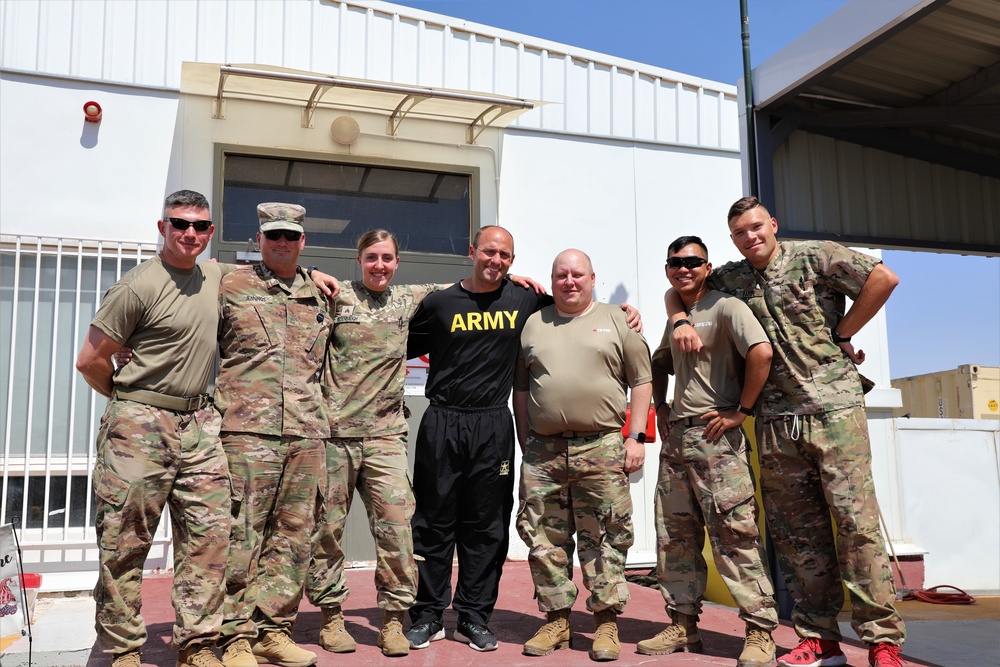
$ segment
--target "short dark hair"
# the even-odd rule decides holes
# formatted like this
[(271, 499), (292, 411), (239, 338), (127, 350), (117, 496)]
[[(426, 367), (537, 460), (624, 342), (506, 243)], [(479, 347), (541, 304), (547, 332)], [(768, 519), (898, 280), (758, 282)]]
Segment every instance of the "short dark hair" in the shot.
[(198, 192), (191, 190), (179, 190), (167, 196), (164, 202), (163, 211), (163, 218), (166, 219), (168, 210), (174, 208), (192, 208), (210, 210), (209, 202), (205, 196)]
[(668, 256), (676, 253), (688, 245), (695, 244), (702, 248), (705, 254), (705, 258), (708, 259), (708, 249), (704, 242), (697, 236), (681, 236), (671, 243), (668, 247)]
[(499, 225), (488, 225), (480, 228), (475, 234), (472, 241), (472, 247), (477, 248), (481, 237), (484, 232), (491, 229), (500, 229), (507, 233), (512, 239), (512, 253), (513, 251), (513, 235), (505, 228)]
[(770, 218), (770, 213), (758, 198), (753, 196), (748, 196), (738, 200), (730, 207), (727, 218), (727, 223), (749, 211), (758, 208), (763, 208)]

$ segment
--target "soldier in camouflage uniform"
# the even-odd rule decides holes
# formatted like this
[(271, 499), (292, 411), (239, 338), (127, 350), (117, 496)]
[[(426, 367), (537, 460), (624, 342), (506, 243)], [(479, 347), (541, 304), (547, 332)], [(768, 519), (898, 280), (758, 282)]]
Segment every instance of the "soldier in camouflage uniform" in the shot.
[[(97, 461), (93, 472), (100, 574), (94, 591), (98, 643), (113, 656), (112, 667), (138, 667), (146, 632), (140, 611), (142, 569), (165, 504), (170, 506), (174, 551), (174, 589), (172, 597), (176, 615), (172, 644), (178, 649), (177, 665), (215, 667), (221, 664), (211, 650), (220, 633), (224, 592), (224, 571), (230, 531), (230, 485), (225, 454), (219, 440), (220, 418), (206, 391), (212, 373), (218, 317), (215, 305), (225, 265), (196, 262), (213, 235), (208, 202), (200, 193), (184, 190), (168, 195), (158, 229), (165, 241), (159, 255), (132, 269), (107, 291), (75, 364), (90, 386), (109, 399), (97, 439)], [(115, 372), (110, 358), (123, 343), (134, 347), (135, 362)]]
[[(895, 274), (876, 259), (831, 242), (776, 242), (777, 222), (755, 197), (746, 197), (732, 204), (728, 218), (732, 241), (747, 260), (728, 264), (716, 270), (709, 284), (745, 301), (764, 327), (775, 351), (770, 374), (761, 396), (756, 429), (759, 446), (764, 507), (781, 566), (796, 604), (792, 618), (802, 643), (778, 661), (780, 665), (845, 665), (836, 617), (843, 603), (841, 580), (848, 586), (852, 608), (852, 628), (869, 647), (869, 663), (874, 667), (897, 666), (905, 633), (903, 621), (894, 608), (895, 586), (881, 529), (871, 470), (871, 458), (861, 380), (855, 365), (865, 360), (863, 351), (855, 350), (849, 339), (880, 310), (899, 281)], [(680, 350), (698, 346), (692, 327), (681, 326), (673, 334)], [(676, 299), (669, 307), (672, 322), (678, 310)], [(845, 295), (855, 302), (845, 314)], [(838, 528), (834, 542), (831, 512)]]
[(256, 238), (264, 261), (240, 268), (223, 279), (219, 296), (221, 360), (215, 400), (222, 414), (222, 439), (233, 478), (234, 503), (238, 503), (227, 570), (227, 595), (221, 645), (225, 647), (223, 661), (227, 667), (253, 667), (259, 662), (295, 667), (316, 664), (317, 655), (294, 644), (290, 638), (309, 563), (310, 538), (325, 486), (325, 455), (331, 428), (319, 379), (332, 322), (326, 300), (296, 262), (305, 243), (303, 230), (304, 208), (293, 204), (269, 203), (258, 205), (260, 230)]
[[(772, 667), (777, 650), (770, 633), (777, 625), (777, 613), (756, 520), (756, 504), (743, 421), (751, 413), (769, 372), (771, 351), (766, 334), (747, 306), (737, 299), (707, 288), (706, 281), (712, 269), (706, 247), (699, 237), (687, 236), (675, 240), (668, 248), (666, 277), (685, 305), (687, 321), (699, 331), (704, 346), (699, 353), (684, 353), (672, 347), (669, 326), (652, 360), (652, 383), (659, 430), (663, 440), (654, 508), (658, 548), (657, 577), (673, 623), (655, 637), (637, 643), (638, 653), (658, 656), (679, 651), (702, 652), (702, 643), (696, 624), (705, 590), (707, 570), (702, 551), (706, 526), (716, 566), (738, 606), (746, 627), (746, 639), (737, 667)], [(665, 401), (668, 373), (676, 376), (672, 407)]]
[[(539, 609), (547, 614), (546, 624), (523, 646), (526, 655), (545, 655), (569, 646), (571, 636), (568, 619), (578, 591), (572, 580), (574, 531), (578, 536), (577, 549), (586, 587), (591, 593), (586, 607), (594, 613), (595, 635), (589, 657), (599, 661), (618, 659), (620, 651), (616, 619), (630, 599), (624, 574), (628, 547), (634, 542), (628, 474), (640, 469), (644, 461), (645, 426), (651, 395), (649, 350), (642, 336), (629, 328), (619, 308), (593, 302), (594, 273), (589, 257), (579, 250), (565, 250), (556, 257), (552, 271), (553, 304), (529, 316), (522, 334), (513, 395), (514, 418), (523, 455), (517, 530), (529, 549), (529, 561)], [(623, 442), (621, 430), (625, 421), (626, 391), (631, 386), (632, 434)]]
[(348, 596), (341, 539), (356, 487), (365, 505), (376, 548), (375, 580), (379, 606), (385, 613), (377, 643), (386, 656), (408, 655), (409, 645), (402, 631), (402, 619), (415, 600), (417, 577), (410, 523), (415, 508), (407, 461), (407, 425), (403, 402), (407, 338), (410, 318), (426, 295), (447, 285), (389, 285), (399, 262), (397, 240), (386, 230), (372, 230), (362, 236), (358, 244), (358, 260), (363, 280), (345, 282), (335, 302), (334, 325), (324, 370), (324, 384), (329, 385), (332, 438), (326, 453), (328, 488), (324, 517), (314, 534), (313, 555), (309, 570), (308, 596), (311, 602), (322, 609), (325, 619), (319, 642), (325, 649), (337, 653), (354, 651), (357, 645), (344, 627), (342, 605)]

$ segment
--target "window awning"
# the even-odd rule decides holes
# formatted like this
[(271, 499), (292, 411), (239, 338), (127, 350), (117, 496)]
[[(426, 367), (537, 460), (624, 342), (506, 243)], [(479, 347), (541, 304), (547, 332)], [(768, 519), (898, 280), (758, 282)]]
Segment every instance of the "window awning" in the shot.
[(256, 64), (243, 65), (184, 62), (182, 68), (181, 93), (213, 97), (212, 118), (224, 119), (226, 115), (226, 101), (232, 99), (253, 99), (302, 106), (301, 127), (312, 127), (316, 108), (328, 108), (383, 113), (388, 115), (386, 133), (395, 137), (402, 122), (410, 116), (467, 124), (467, 142), (473, 144), (486, 127), (505, 127), (518, 116), (544, 102), (490, 94), (349, 78)]

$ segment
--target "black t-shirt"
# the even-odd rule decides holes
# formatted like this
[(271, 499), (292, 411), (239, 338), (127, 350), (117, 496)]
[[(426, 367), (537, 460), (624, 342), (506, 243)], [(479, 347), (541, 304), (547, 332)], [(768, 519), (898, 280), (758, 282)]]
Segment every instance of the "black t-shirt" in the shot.
[(421, 303), (410, 323), (407, 356), (411, 358), (424, 354), (430, 354), (429, 370), (425, 393), (433, 404), (457, 407), (486, 408), (506, 405), (512, 389), (514, 370), (522, 330), (528, 317), (537, 310), (554, 302), (552, 298), (518, 286), (505, 279), (500, 289), (485, 293), (471, 293), (458, 284), (427, 296)]

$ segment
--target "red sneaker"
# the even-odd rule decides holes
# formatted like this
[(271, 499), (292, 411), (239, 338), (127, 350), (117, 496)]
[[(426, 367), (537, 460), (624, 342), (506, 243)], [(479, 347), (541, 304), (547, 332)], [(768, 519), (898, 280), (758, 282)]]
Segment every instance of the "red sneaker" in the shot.
[[(847, 659), (839, 647), (839, 642), (809, 637), (802, 640), (799, 645), (788, 654), (779, 659), (777, 664), (787, 667), (834, 667), (846, 665)], [(893, 663), (884, 663), (888, 666)]]
[(904, 663), (901, 657), (901, 647), (885, 643), (874, 644), (869, 646), (869, 658), (868, 656), (869, 667), (901, 667)]

